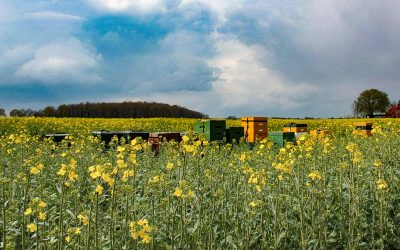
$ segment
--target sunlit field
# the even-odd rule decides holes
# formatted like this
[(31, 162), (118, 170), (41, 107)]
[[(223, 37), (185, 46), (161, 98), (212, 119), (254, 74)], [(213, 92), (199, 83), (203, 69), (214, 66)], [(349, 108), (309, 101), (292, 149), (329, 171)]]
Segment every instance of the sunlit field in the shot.
[[(269, 131), (281, 131), (284, 124), (295, 122), (308, 124), (308, 129), (332, 129), (332, 136), (318, 137), (302, 136), (295, 145), (288, 142), (284, 148), (277, 148), (267, 139), (254, 143), (220, 144), (198, 140), (194, 132), (195, 119), (67, 119), (45, 118), (0, 118), (0, 240), (2, 249), (219, 249), (400, 249), (400, 121), (395, 119), (373, 119), (373, 137), (352, 134), (356, 120), (346, 119), (286, 120), (269, 119)], [(109, 130), (175, 131), (187, 133), (181, 142), (164, 142), (158, 152), (153, 151), (146, 141), (139, 139), (124, 143), (111, 143), (109, 150), (95, 137), (91, 136), (92, 130)], [(58, 144), (45, 138), (46, 133), (69, 133), (70, 137)], [(240, 126), (240, 120), (227, 120), (227, 126)]]

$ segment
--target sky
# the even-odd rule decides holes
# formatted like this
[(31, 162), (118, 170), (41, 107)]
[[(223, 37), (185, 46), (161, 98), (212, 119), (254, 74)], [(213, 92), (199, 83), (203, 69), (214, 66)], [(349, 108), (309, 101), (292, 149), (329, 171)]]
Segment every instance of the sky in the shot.
[(153, 101), (179, 105), (207, 114), (211, 117), (246, 116), (289, 117), (344, 117), (352, 114), (351, 104), (364, 89), (376, 88), (389, 94), (390, 101), (399, 101), (400, 95), (400, 1), (394, 0), (199, 0), (0, 0), (0, 107), (10, 110), (16, 108), (42, 109), (49, 105), (57, 106), (66, 103), (124, 101)]

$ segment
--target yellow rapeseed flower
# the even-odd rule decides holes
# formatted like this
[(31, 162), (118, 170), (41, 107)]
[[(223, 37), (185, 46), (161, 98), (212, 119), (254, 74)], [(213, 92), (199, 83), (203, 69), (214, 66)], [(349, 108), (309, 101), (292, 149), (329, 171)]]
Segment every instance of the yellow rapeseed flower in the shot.
[(29, 224), (26, 226), (30, 233), (31, 232), (32, 233), (37, 231), (37, 227), (34, 223), (30, 223), (32, 224)]
[(152, 238), (152, 237), (148, 235), (144, 235), (142, 239), (142, 243), (145, 244), (149, 244), (151, 242)]
[(317, 170), (315, 170), (313, 171), (307, 176), (313, 180), (320, 180), (321, 178), (321, 176)]
[(135, 240), (137, 240), (139, 237), (139, 233), (137, 232), (131, 232), (131, 237)]
[(58, 175), (63, 176), (66, 174), (66, 167), (68, 167), (64, 164), (61, 164), (61, 167), (57, 173)]
[(382, 166), (382, 162), (379, 160), (375, 160), (373, 164), (373, 166), (377, 167), (378, 168)]
[(178, 187), (176, 187), (174, 192), (173, 195), (173, 196), (180, 197), (181, 197), (183, 193), (182, 189), (181, 189)]
[(39, 219), (41, 220), (45, 220), (46, 218), (46, 213), (44, 212), (39, 212)]
[(188, 197), (194, 197), (195, 195), (194, 191), (193, 190), (189, 190), (187, 194)]
[(146, 232), (151, 232), (152, 231), (152, 227), (150, 225), (146, 224), (147, 225), (143, 225), (143, 230)]
[(174, 166), (174, 164), (170, 162), (168, 162), (166, 166), (166, 167), (168, 170), (172, 170)]
[(37, 167), (31, 167), (30, 172), (31, 174), (36, 175), (41, 172), (40, 171)]
[(38, 207), (43, 208), (44, 208), (48, 205), (43, 201), (41, 200), (38, 205)]
[(190, 138), (186, 135), (185, 134), (182, 138), (183, 143), (184, 142), (188, 142)]
[(24, 215), (28, 215), (32, 214), (32, 208), (27, 208), (24, 213)]
[(71, 171), (70, 173), (69, 171), (69, 179), (70, 181), (74, 181), (78, 179), (78, 176), (75, 171)]
[(44, 164), (40, 163), (36, 165), (36, 168), (40, 170), (43, 170), (44, 166)]
[(103, 195), (103, 192), (104, 188), (100, 185), (97, 185), (95, 191), (97, 193), (101, 195), (102, 193)]
[(69, 235), (65, 237), (65, 241), (69, 243), (71, 241), (71, 237)]
[(137, 224), (141, 226), (148, 225), (148, 220), (146, 219), (139, 219), (141, 220), (137, 221)]
[(137, 154), (133, 153), (129, 155), (129, 159), (132, 164), (136, 165), (137, 164), (137, 160), (136, 155)]
[(84, 225), (88, 225), (89, 223), (89, 219), (85, 216), (83, 214), (79, 214), (77, 217)]
[(252, 207), (256, 207), (257, 206), (256, 202), (253, 201), (249, 203), (249, 206)]
[(380, 190), (386, 190), (388, 189), (388, 185), (384, 179), (380, 179), (376, 182), (377, 186), (377, 189)]
[(127, 166), (127, 164), (123, 161), (125, 160), (120, 159), (118, 160), (117, 161), (117, 167), (121, 169), (128, 167)]

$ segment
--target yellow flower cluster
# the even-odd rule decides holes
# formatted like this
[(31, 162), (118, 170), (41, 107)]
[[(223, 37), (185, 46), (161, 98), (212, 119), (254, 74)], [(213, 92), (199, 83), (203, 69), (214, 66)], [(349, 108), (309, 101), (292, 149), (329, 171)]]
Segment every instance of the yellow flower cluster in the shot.
[(310, 179), (314, 181), (319, 180), (322, 178), (319, 172), (320, 171), (315, 170), (311, 172), (308, 176)]
[(377, 184), (377, 188), (378, 190), (382, 190), (384, 191), (388, 190), (388, 185), (384, 179), (380, 179), (375, 183)]
[(38, 164), (30, 168), (30, 173), (34, 175), (36, 175), (40, 173), (40, 171), (44, 169), (44, 164), (42, 163), (38, 163)]
[(141, 242), (144, 244), (148, 244), (152, 241), (152, 237), (149, 235), (152, 231), (153, 230), (151, 226), (149, 224), (147, 219), (141, 219), (141, 220), (130, 222), (130, 231), (131, 237), (135, 240), (141, 239)]
[(67, 173), (68, 175), (68, 179), (65, 183), (65, 186), (69, 187), (71, 183), (72, 182), (76, 181), (78, 178), (78, 176), (75, 171), (76, 169), (76, 163), (77, 163), (75, 159), (71, 159), (69, 163), (70, 164), (66, 164), (62, 163), (60, 168), (57, 174), (64, 177)]
[[(106, 163), (102, 165), (97, 165), (89, 167), (88, 171), (91, 178), (94, 179), (100, 179), (112, 187), (115, 183), (115, 176), (118, 172), (118, 168), (112, 168), (112, 166), (110, 163)], [(96, 193), (101, 194), (103, 193), (103, 187), (99, 184), (97, 184), (96, 189)], [(132, 174), (133, 176), (133, 171)]]
[(195, 196), (195, 192), (191, 189), (190, 190), (189, 182), (185, 180), (183, 180), (179, 182), (179, 186), (175, 187), (175, 189), (173, 195), (174, 196), (178, 198), (187, 198), (187, 197), (191, 198)]
[[(37, 198), (32, 199), (30, 203), (29, 202), (29, 207), (25, 209), (24, 214), (26, 216), (36, 216), (37, 218), (38, 219), (42, 221), (46, 220), (46, 212), (43, 210), (47, 207), (47, 203), (42, 200), (41, 199), (36, 197)], [(27, 225), (27, 230), (28, 228), (29, 232), (35, 232), (37, 229), (36, 225), (33, 223)]]
[(247, 183), (254, 186), (256, 191), (259, 193), (262, 191), (262, 187), (266, 185), (266, 179), (262, 171), (254, 171), (253, 169), (248, 167), (248, 168), (243, 171), (244, 173), (248, 173), (249, 175)]
[(82, 224), (86, 226), (87, 225), (89, 224), (89, 218), (83, 214), (81, 212), (77, 217)]
[(361, 163), (362, 159), (362, 154), (360, 150), (357, 145), (357, 144), (350, 142), (346, 147), (347, 150), (351, 153), (352, 159), (353, 164), (357, 164)]

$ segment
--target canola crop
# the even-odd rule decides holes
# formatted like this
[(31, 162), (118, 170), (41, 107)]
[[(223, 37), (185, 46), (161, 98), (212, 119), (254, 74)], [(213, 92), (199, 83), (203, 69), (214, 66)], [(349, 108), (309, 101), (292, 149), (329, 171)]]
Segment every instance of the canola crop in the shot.
[[(269, 131), (282, 130), (283, 125), (290, 122), (307, 123), (309, 129), (331, 129), (332, 135), (323, 137), (301, 136), (296, 145), (288, 142), (284, 148), (277, 148), (267, 139), (251, 145), (244, 143), (222, 145), (197, 139), (193, 131), (195, 119), (68, 119), (46, 118), (0, 118), (0, 248), (5, 249), (309, 249), (397, 249), (400, 244), (400, 158), (398, 153), (400, 146), (400, 122), (395, 119), (373, 119), (372, 137), (351, 134), (356, 120), (347, 119), (317, 120), (269, 120)], [(118, 143), (114, 140), (107, 150), (97, 138), (91, 136), (92, 130), (188, 131), (181, 142), (164, 142), (157, 154), (141, 139)], [(60, 144), (44, 138), (45, 133), (68, 132), (69, 137)], [(228, 120), (228, 126), (240, 126), (239, 120)]]

